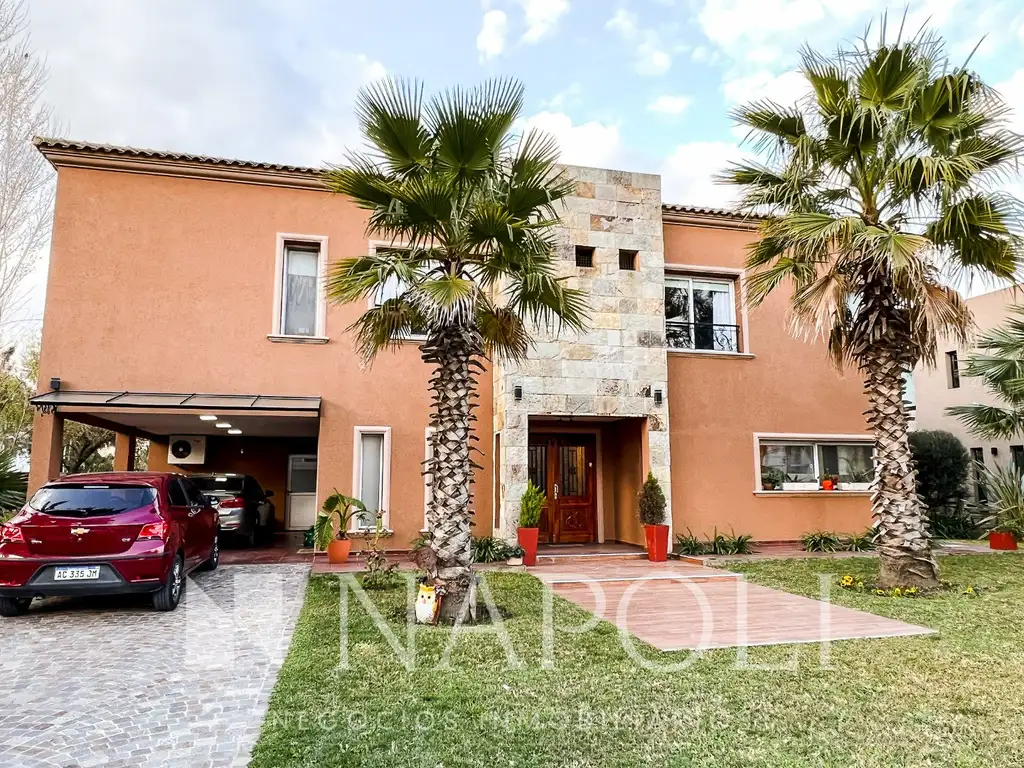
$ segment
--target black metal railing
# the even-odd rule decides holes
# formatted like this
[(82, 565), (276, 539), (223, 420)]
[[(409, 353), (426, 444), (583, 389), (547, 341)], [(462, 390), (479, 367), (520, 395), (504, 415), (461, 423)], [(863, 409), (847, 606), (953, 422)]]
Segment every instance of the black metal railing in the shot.
[(703, 350), (727, 352), (739, 352), (739, 326), (726, 324), (694, 323), (671, 321), (666, 321), (666, 340), (669, 348)]

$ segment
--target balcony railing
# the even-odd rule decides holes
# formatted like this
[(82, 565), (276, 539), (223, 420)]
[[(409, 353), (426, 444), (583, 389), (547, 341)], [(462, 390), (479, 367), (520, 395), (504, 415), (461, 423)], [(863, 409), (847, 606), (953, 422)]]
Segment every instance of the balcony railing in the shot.
[(669, 348), (729, 352), (739, 352), (739, 326), (735, 325), (703, 323), (689, 323), (673, 321), (666, 321), (666, 339)]

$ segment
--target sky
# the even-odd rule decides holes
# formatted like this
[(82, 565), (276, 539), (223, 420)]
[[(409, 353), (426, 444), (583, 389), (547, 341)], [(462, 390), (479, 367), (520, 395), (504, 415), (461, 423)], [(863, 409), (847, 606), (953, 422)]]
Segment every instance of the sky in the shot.
[(712, 176), (742, 154), (741, 134), (727, 117), (731, 107), (763, 96), (790, 104), (803, 93), (801, 78), (793, 71), (801, 44), (828, 51), (858, 38), (888, 8), (891, 25), (908, 12), (908, 29), (927, 22), (946, 37), (953, 61), (962, 61), (976, 48), (971, 65), (1017, 109), (1016, 128), (1024, 132), (1024, 3), (1020, 0), (915, 0), (899, 4), (876, 0), (334, 0), (28, 0), (33, 46), (45, 57), (51, 72), (45, 95), (63, 122), (62, 134), (75, 139), (254, 160), (316, 166), (341, 160), (346, 147), (357, 147), (360, 141), (351, 103), (359, 87), (386, 75), (418, 77), (430, 91), (505, 75), (520, 79), (527, 89), (523, 123), (550, 131), (559, 141), (564, 162), (662, 174), (665, 202), (727, 206), (734, 192), (713, 183)]

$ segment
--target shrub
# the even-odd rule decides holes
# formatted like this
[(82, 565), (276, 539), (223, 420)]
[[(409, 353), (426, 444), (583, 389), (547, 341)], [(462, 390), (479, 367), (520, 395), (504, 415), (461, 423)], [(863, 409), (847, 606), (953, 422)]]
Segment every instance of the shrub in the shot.
[(665, 523), (666, 499), (659, 483), (650, 470), (647, 479), (639, 492), (638, 515), (641, 523), (645, 525), (658, 525)]
[(832, 532), (819, 531), (802, 534), (801, 542), (805, 551), (810, 552), (835, 552), (841, 549), (843, 543), (840, 537)]
[(726, 542), (731, 554), (751, 554), (753, 551), (753, 536), (746, 534), (741, 534), (737, 535), (731, 531), (729, 536), (726, 537)]
[(872, 551), (874, 547), (873, 535), (870, 529), (862, 534), (852, 534), (843, 540), (843, 547), (846, 551), (859, 552)]
[(705, 546), (688, 528), (687, 535), (677, 534), (674, 552), (680, 555), (700, 555), (705, 554)]
[(977, 523), (959, 503), (956, 507), (940, 508), (929, 512), (929, 518), (930, 526), (933, 536), (940, 539), (972, 539), (977, 537), (979, 532)]
[(970, 456), (962, 442), (951, 433), (940, 430), (912, 431), (909, 436), (911, 449), (917, 470), (917, 490), (930, 511), (956, 504), (964, 497), (970, 466)]
[(499, 562), (509, 559), (508, 547), (503, 540), (490, 537), (474, 538), (472, 546), (473, 561), (476, 563), (484, 563)]
[(528, 486), (521, 498), (520, 510), (519, 527), (528, 528), (534, 528), (538, 527), (543, 507), (546, 503), (546, 495), (530, 481), (528, 481)]
[(428, 530), (427, 532), (421, 532), (416, 538), (412, 540), (410, 547), (410, 551), (415, 553), (429, 546), (430, 542), (430, 534)]
[(992, 514), (982, 522), (982, 526), (995, 531), (1011, 533), (1019, 540), (1024, 540), (1024, 475), (1014, 466), (999, 465), (994, 468), (983, 467), (981, 478), (987, 493)]

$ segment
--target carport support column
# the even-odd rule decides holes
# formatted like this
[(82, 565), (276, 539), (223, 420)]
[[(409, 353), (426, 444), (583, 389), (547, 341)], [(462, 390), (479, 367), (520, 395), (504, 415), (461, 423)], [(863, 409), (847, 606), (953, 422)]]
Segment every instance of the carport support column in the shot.
[(114, 471), (129, 472), (135, 470), (136, 448), (136, 437), (132, 435), (120, 433), (116, 433), (115, 442), (115, 452), (113, 464)]
[(49, 414), (37, 413), (34, 420), (28, 489), (30, 494), (47, 482), (58, 477), (61, 473), (64, 426), (64, 417), (56, 413)]

